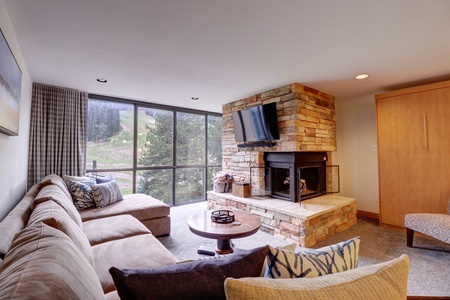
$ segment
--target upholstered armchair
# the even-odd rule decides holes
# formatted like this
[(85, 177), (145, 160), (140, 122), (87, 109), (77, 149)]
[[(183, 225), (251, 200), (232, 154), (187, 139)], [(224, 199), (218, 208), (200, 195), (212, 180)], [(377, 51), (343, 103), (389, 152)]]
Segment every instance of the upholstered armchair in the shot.
[(429, 236), (450, 244), (450, 198), (449, 200), (447, 214), (427, 213), (414, 213), (405, 215), (405, 226), (407, 230), (407, 247), (413, 247), (413, 243), (414, 233), (416, 231)]

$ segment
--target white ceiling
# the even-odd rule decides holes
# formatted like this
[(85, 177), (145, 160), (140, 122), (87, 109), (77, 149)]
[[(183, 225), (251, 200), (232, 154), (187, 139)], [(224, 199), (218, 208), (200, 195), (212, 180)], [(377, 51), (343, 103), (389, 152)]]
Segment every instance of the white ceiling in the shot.
[[(198, 0), (4, 0), (24, 57), (34, 82), (74, 88), (98, 94), (219, 112), (223, 104), (290, 83), (297, 82), (335, 96), (337, 100), (372, 94), (377, 92), (450, 78), (450, 1), (445, 0)], [(371, 77), (364, 80), (355, 80), (354, 75), (367, 72)], [(95, 80), (101, 76), (109, 82), (102, 85)], [(200, 97), (196, 102), (190, 97)]]

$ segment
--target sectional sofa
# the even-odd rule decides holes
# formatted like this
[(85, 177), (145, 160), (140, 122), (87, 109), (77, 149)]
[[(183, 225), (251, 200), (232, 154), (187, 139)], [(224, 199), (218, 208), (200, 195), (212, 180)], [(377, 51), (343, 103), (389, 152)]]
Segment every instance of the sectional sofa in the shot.
[(104, 299), (119, 299), (109, 269), (113, 266), (121, 268), (151, 268), (178, 263), (177, 260), (154, 236), (170, 234), (170, 207), (162, 202), (143, 194), (124, 195), (122, 200), (100, 208), (76, 209), (72, 197), (64, 180), (58, 176), (53, 174), (46, 177), (39, 183), (33, 186), (24, 197), (0, 224), (0, 299)]

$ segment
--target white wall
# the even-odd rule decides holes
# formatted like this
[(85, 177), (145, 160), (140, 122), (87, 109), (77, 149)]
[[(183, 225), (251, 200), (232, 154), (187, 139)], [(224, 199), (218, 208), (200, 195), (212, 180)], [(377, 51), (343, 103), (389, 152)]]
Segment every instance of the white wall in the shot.
[(336, 101), (337, 151), (333, 153), (333, 163), (340, 165), (341, 195), (356, 198), (358, 210), (375, 213), (379, 213), (378, 180), (378, 168), (375, 101), (375, 95), (368, 95), (368, 96)]
[(27, 165), (28, 157), (28, 146), (30, 113), (32, 86), (32, 81), (26, 65), (20, 50), (3, 0), (0, 0), (0, 27), (22, 71), (22, 84), (20, 108), (19, 136), (10, 136), (0, 133), (0, 220), (2, 220), (6, 215), (24, 195), (26, 191)]

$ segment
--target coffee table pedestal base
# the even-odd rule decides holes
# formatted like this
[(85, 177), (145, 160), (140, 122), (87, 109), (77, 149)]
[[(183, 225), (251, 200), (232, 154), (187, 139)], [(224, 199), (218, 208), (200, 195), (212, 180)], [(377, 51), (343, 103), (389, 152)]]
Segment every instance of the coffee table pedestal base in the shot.
[(215, 250), (217, 254), (228, 254), (233, 253), (233, 251), (231, 241), (230, 239), (225, 239), (227, 240), (219, 239), (221, 240), (217, 240), (217, 246)]

